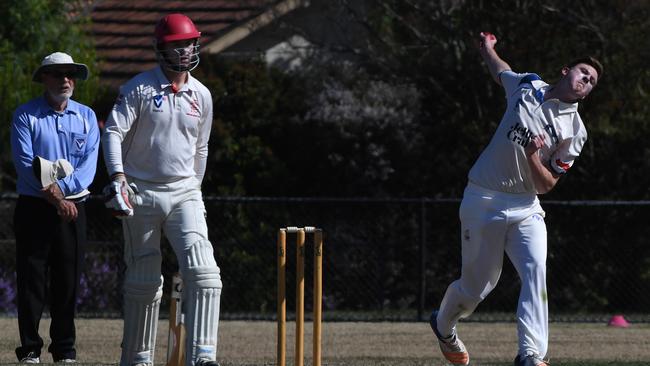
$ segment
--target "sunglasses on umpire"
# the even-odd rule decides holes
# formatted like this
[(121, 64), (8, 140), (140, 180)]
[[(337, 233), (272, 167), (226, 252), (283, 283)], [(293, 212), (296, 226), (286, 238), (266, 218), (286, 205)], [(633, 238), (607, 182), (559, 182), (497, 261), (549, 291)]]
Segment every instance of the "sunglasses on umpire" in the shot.
[(50, 76), (54, 78), (63, 78), (74, 79), (78, 76), (76, 70), (46, 70), (48, 71), (43, 71), (43, 74), (46, 75)]

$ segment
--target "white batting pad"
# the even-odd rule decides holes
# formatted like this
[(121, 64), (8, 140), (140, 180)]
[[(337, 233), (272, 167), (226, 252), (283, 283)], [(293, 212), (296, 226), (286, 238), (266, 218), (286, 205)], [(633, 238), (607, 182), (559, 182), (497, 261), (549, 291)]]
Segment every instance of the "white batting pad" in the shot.
[(202, 358), (210, 360), (216, 360), (217, 340), (219, 317), (220, 297), (222, 285), (219, 269), (214, 258), (212, 246), (208, 240), (200, 240), (189, 247), (185, 252), (187, 260), (181, 269), (185, 285), (184, 294), (186, 305), (186, 318), (187, 339), (186, 347), (188, 351), (186, 355), (186, 364), (194, 365), (197, 359)]
[(151, 278), (147, 279), (146, 276), (142, 276), (142, 271), (128, 270), (124, 286), (124, 320), (121, 361), (120, 366), (131, 366), (137, 364), (153, 365), (159, 310), (162, 293), (162, 287), (163, 279), (158, 272), (156, 279)]
[(188, 352), (186, 362), (193, 364), (200, 358), (211, 360), (216, 360), (217, 340), (221, 288), (207, 288), (205, 289), (197, 289), (186, 295), (191, 298), (188, 303), (186, 322), (188, 332), (187, 349), (192, 352)]

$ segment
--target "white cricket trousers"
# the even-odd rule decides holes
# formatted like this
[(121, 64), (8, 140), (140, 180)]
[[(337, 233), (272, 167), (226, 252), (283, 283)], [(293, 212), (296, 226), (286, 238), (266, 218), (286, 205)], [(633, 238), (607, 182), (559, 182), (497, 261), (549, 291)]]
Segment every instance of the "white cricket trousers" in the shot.
[(545, 357), (548, 346), (548, 311), (546, 281), (547, 235), (544, 219), (545, 214), (535, 194), (512, 194), (488, 190), (470, 182), (466, 188), (460, 209), (462, 249), (462, 264), (461, 277), (449, 285), (441, 304), (437, 320), (439, 331), (444, 335), (452, 334), (459, 319), (469, 316), (477, 306), (496, 286), (502, 271), (504, 251), (508, 256), (519, 276), (521, 283), (517, 312), (519, 348), (519, 354), (524, 355), (533, 353)]
[(222, 286), (219, 269), (214, 258), (212, 245), (209, 241), (203, 201), (199, 181), (192, 177), (169, 183), (154, 183), (126, 177), (137, 185), (139, 192), (135, 198), (134, 216), (123, 221), (125, 240), (125, 261), (127, 265), (124, 287), (124, 331), (123, 336), (121, 366), (131, 366), (137, 364), (153, 365), (159, 308), (162, 296), (161, 255), (160, 241), (162, 232), (167, 237), (176, 255), (183, 280), (183, 297), (186, 304), (185, 324), (187, 333), (186, 365), (194, 365), (199, 358), (215, 361), (216, 357), (220, 294)]

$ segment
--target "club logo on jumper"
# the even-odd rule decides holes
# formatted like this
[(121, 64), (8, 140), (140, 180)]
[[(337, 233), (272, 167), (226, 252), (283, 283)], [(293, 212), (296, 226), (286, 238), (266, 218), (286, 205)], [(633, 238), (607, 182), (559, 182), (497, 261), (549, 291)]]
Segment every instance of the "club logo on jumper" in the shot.
[(190, 103), (190, 109), (187, 113), (186, 111), (186, 115), (194, 117), (199, 117), (201, 116), (198, 102), (196, 99), (193, 99)]
[(85, 144), (85, 139), (81, 138), (76, 138), (74, 142), (77, 147), (77, 149), (81, 150)]
[(531, 131), (526, 127), (525, 127), (518, 122), (515, 125), (511, 126), (507, 134), (507, 138), (511, 141), (520, 145), (523, 147), (526, 147), (530, 141), (533, 135)]
[(153, 111), (160, 112), (162, 112), (162, 108), (163, 100), (166, 98), (162, 95), (155, 95), (153, 98), (155, 108), (153, 108)]

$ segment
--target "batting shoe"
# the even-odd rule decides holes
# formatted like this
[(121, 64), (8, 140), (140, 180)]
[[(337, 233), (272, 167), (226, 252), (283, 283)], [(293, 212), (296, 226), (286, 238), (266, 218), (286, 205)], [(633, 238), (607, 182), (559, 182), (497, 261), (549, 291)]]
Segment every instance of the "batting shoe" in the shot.
[(548, 361), (543, 359), (535, 354), (529, 354), (524, 356), (520, 355), (517, 355), (514, 361), (514, 366), (548, 366), (550, 365)]
[(441, 352), (446, 359), (453, 365), (469, 365), (469, 355), (464, 344), (455, 333), (448, 337), (443, 337), (438, 330), (437, 325), (437, 319), (438, 311), (433, 311), (430, 318), (430, 325), (436, 337), (437, 337)]
[(196, 361), (195, 366), (220, 366), (219, 363), (213, 360), (209, 360), (204, 358), (200, 358)]

